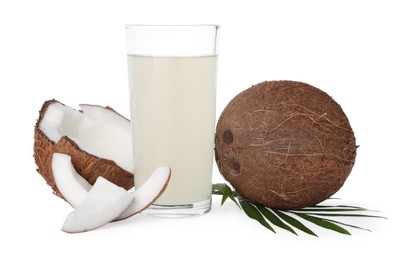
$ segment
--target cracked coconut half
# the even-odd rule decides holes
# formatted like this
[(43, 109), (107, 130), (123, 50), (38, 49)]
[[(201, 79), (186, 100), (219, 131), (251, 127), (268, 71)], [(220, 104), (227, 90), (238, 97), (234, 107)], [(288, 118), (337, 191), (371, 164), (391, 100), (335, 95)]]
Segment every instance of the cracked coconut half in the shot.
[(93, 105), (80, 105), (80, 111), (71, 108), (55, 100), (45, 101), (35, 127), (34, 157), (39, 172), (53, 189), (55, 194), (62, 198), (75, 208), (67, 217), (63, 225), (62, 230), (69, 233), (76, 233), (96, 229), (110, 222), (126, 219), (140, 212), (149, 206), (164, 192), (170, 179), (171, 171), (169, 167), (157, 167), (147, 181), (134, 191), (128, 191), (134, 186), (132, 172), (133, 170), (130, 121), (110, 108)]
[(131, 126), (130, 121), (108, 107), (103, 107), (95, 105), (80, 105), (81, 110), (76, 110), (55, 100), (49, 100), (44, 103), (39, 113), (39, 117), (35, 127), (34, 156), (38, 171), (43, 177), (56, 195), (65, 199), (57, 186), (52, 169), (52, 158), (54, 153), (62, 153), (71, 156), (71, 162), (75, 171), (79, 174), (92, 186), (96, 180), (100, 176), (127, 190), (134, 186), (133, 171), (131, 135)]

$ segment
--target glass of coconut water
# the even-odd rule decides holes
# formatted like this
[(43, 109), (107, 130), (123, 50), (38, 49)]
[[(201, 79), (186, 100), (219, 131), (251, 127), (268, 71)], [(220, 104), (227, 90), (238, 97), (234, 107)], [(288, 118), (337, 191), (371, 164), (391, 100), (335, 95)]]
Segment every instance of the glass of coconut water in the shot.
[(212, 177), (215, 119), (216, 75), (217, 59), (217, 38), (219, 29), (218, 25), (126, 25), (131, 119), (132, 123), (135, 187), (139, 187), (144, 183), (155, 168), (161, 166), (170, 166), (172, 174), (168, 186), (158, 200), (142, 213), (155, 216), (174, 217), (200, 215), (210, 211), (211, 207)]

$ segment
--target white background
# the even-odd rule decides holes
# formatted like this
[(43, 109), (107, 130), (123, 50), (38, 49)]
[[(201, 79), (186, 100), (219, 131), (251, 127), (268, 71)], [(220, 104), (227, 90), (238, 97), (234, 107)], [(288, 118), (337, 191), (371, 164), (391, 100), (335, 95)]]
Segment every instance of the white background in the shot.
[[(7, 0), (0, 2), (0, 51), (1, 123), (0, 148), (1, 172), (0, 259), (100, 259), (208, 259), (212, 258), (235, 259), (259, 257), (305, 259), (378, 259), (387, 256), (402, 259), (417, 259), (418, 205), (418, 122), (419, 50), (419, 9), (414, 1), (236, 1), (232, 0), (190, 1), (86, 1)], [(217, 116), (232, 97), (252, 85), (265, 80), (284, 79), (303, 81), (326, 91), (340, 104), (349, 118), (360, 146), (355, 166), (348, 180), (336, 196), (344, 203), (380, 210), (389, 220), (371, 219), (358, 220), (354, 223), (372, 229), (372, 233), (351, 229), (353, 236), (346, 236), (312, 227), (321, 236), (317, 238), (300, 233), (298, 237), (281, 230), (275, 235), (248, 218), (231, 203), (219, 207), (219, 198), (215, 198), (212, 212), (204, 217), (168, 220), (139, 216), (86, 233), (71, 235), (60, 231), (63, 221), (72, 208), (54, 195), (37, 172), (33, 157), (33, 130), (40, 108), (45, 100), (55, 98), (75, 109), (80, 102), (111, 106), (124, 115), (129, 114), (124, 25), (132, 23), (178, 24), (221, 24)], [(215, 168), (214, 182), (224, 181)]]

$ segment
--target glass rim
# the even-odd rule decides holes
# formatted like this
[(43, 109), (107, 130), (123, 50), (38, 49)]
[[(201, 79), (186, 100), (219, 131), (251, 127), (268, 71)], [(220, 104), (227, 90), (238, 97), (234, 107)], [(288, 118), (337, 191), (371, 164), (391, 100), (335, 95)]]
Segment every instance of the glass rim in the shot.
[(203, 27), (203, 28), (207, 27), (211, 28), (211, 27), (216, 29), (220, 28), (220, 25), (216, 24), (126, 24), (125, 27), (125, 29), (135, 28), (139, 28), (144, 27), (144, 28), (149, 27), (155, 27), (153, 28), (162, 27), (168, 28), (183, 27)]

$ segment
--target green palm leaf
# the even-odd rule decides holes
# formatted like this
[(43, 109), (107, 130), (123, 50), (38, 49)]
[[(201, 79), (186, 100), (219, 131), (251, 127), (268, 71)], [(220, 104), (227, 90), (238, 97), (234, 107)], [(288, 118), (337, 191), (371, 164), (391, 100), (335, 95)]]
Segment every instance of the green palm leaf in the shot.
[(226, 184), (222, 183), (217, 183), (219, 184), (213, 184), (212, 186), (213, 194), (222, 195), (223, 195), (221, 203), (222, 206), (228, 197), (229, 198), (240, 208), (239, 204), (236, 199), (235, 194), (230, 187)]
[(316, 234), (302, 223), (296, 219), (284, 213), (279, 210), (275, 209), (276, 210), (273, 210), (278, 216), (291, 225), (300, 230), (308, 234), (315, 236), (317, 236)]
[[(337, 217), (359, 217), (376, 218), (381, 218), (386, 219), (385, 217), (381, 216), (374, 215), (360, 214), (349, 214), (331, 213), (306, 213), (306, 212), (303, 214), (307, 214), (319, 216)], [(295, 211), (290, 211), (293, 212)], [(297, 212), (296, 210), (295, 212)]]
[(298, 235), (291, 227), (286, 224), (279, 218), (268, 209), (260, 205), (257, 205), (257, 209), (263, 214), (263, 216), (273, 224), (290, 232), (296, 235)]
[(355, 207), (346, 206), (348, 207), (342, 207), (342, 205), (332, 206), (326, 206), (318, 205), (315, 207), (309, 207), (296, 210), (293, 211), (302, 212), (325, 212), (323, 211), (332, 212), (341, 212), (360, 211), (372, 211), (363, 208)]
[(240, 199), (239, 202), (241, 206), (244, 211), (250, 218), (254, 219), (259, 222), (259, 223), (273, 232), (276, 233), (275, 231), (264, 218), (262, 214), (260, 213), (256, 207), (246, 200), (244, 200)]
[(308, 215), (308, 214), (297, 213), (293, 213), (300, 217), (306, 220), (324, 228), (332, 230), (343, 234), (350, 235), (351, 235), (351, 233), (345, 229), (330, 221), (326, 219), (316, 217)]
[(352, 235), (349, 231), (342, 227), (343, 226), (370, 231), (370, 230), (350, 224), (337, 221), (338, 220), (322, 217), (330, 217), (334, 218), (341, 217), (358, 217), (381, 218), (386, 218), (378, 215), (365, 214), (364, 212), (371, 212), (373, 211), (362, 207), (342, 205), (317, 205), (313, 207), (308, 207), (301, 209), (285, 211), (287, 210), (274, 209), (253, 203), (241, 197), (225, 183), (213, 184), (212, 194), (217, 195), (221, 195), (222, 197), (221, 206), (229, 198), (240, 208), (244, 211), (246, 215), (260, 223), (261, 225), (275, 233), (276, 233), (270, 224), (270, 223), (278, 227), (286, 230), (294, 234), (299, 235), (292, 227), (311, 235), (317, 236), (313, 231), (292, 215), (297, 216), (302, 219), (317, 226), (347, 235)]
[(346, 226), (353, 228), (359, 229), (371, 232), (371, 230), (357, 226), (345, 223), (330, 219), (328, 219), (328, 221), (333, 222), (337, 224), (343, 225)]

